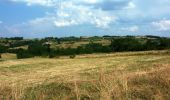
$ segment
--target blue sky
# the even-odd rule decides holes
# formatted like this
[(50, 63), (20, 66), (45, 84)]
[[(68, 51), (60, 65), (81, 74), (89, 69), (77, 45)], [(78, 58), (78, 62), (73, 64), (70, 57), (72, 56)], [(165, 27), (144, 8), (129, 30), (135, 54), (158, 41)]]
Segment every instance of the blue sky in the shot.
[(0, 0), (0, 37), (7, 37), (22, 36), (28, 38), (42, 37), (51, 36), (57, 37), (74, 36), (91, 36), (100, 35), (98, 36), (107, 35), (153, 35), (166, 36), (170, 37), (170, 0)]

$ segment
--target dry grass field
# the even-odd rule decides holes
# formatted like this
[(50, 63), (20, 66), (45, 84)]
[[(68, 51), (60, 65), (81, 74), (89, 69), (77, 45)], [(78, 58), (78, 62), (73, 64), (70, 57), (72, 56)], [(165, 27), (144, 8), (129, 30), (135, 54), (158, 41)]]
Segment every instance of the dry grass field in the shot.
[[(58, 48), (76, 48), (80, 46), (89, 44), (91, 42), (89, 41), (81, 41), (77, 42), (71, 41), (73, 42), (68, 41), (70, 42), (64, 42), (60, 44), (51, 43), (54, 44), (50, 47), (55, 48), (57, 47)], [(94, 43), (98, 43), (103, 45), (104, 46), (110, 45), (111, 43), (111, 41), (109, 40), (103, 40), (105, 39), (102, 40), (94, 41)]]
[(16, 60), (18, 59), (0, 59), (0, 100), (170, 100), (170, 53), (167, 51), (147, 51), (145, 52), (130, 52), (120, 53), (100, 54), (82, 55), (78, 56), (74, 59), (70, 59), (67, 57), (62, 57), (54, 59), (44, 58), (35, 58)]

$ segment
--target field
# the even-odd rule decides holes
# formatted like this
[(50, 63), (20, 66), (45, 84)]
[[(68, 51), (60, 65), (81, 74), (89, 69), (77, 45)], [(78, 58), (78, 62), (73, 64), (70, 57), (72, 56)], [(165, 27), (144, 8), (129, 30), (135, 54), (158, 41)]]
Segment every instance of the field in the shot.
[(170, 55), (169, 51), (146, 51), (144, 52), (130, 52), (118, 53), (98, 54), (80, 55), (73, 59), (71, 59), (67, 56), (53, 59), (36, 57), (36, 58), (23, 59), (19, 60), (12, 56), (12, 58), (8, 59), (7, 54), (4, 54), (6, 58), (0, 59), (0, 100), (113, 100), (111, 99), (118, 100), (170, 100)]

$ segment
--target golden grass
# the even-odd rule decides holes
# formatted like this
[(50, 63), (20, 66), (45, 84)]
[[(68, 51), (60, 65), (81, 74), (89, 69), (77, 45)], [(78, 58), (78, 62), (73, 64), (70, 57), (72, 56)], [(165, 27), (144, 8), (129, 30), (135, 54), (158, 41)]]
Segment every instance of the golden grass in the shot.
[(8, 60), (0, 62), (0, 99), (9, 99), (18, 100), (22, 99), (29, 100), (45, 100), (47, 99), (54, 100), (110, 100), (114, 99), (119, 100), (128, 100), (126, 99), (135, 100), (143, 99), (148, 100), (168, 100), (170, 97), (170, 74), (169, 76), (170, 68), (170, 55), (165, 51), (151, 51), (147, 52), (130, 52), (120, 53), (102, 54), (82, 55), (78, 56), (74, 59), (70, 59), (65, 57), (58, 59), (39, 58), (35, 58), (16, 60)]
[(1, 53), (1, 58), (4, 59), (16, 59), (16, 54), (8, 53), (3, 53), (2, 55)]
[(10, 48), (13, 49), (22, 49), (27, 50), (28, 49), (28, 45), (23, 45), (25, 46), (14, 47), (16, 48)]
[[(64, 48), (77, 48), (79, 46), (85, 45), (90, 43), (90, 41), (80, 41), (78, 42), (64, 42), (60, 44), (56, 44), (52, 45), (53, 48), (57, 47)], [(94, 43), (99, 43), (103, 45), (103, 46), (110, 45), (111, 41), (109, 40), (97, 40), (99, 41), (94, 41)]]

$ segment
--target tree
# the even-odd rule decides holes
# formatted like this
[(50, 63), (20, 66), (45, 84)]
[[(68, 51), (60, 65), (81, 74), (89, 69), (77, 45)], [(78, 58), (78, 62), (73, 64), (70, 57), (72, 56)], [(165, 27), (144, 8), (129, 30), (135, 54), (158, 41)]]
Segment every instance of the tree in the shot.
[(7, 52), (8, 47), (3, 45), (0, 45), (0, 53), (4, 53)]
[(35, 56), (48, 56), (50, 52), (50, 45), (43, 45), (43, 44), (39, 42), (36, 42), (28, 46), (28, 49), (29, 53), (30, 53)]
[(17, 59), (30, 58), (34, 56), (31, 54), (26, 50), (22, 49), (18, 49), (17, 58)]
[(143, 46), (142, 43), (138, 42), (140, 41), (132, 37), (127, 37), (125, 38), (121, 38), (113, 39), (110, 46), (113, 51), (138, 51), (143, 50)]
[(162, 38), (164, 39), (160, 39), (160, 48), (163, 49), (170, 49), (170, 39), (168, 38)]
[(160, 49), (160, 41), (161, 40), (157, 39), (152, 40), (154, 39), (148, 39), (145, 45), (146, 45), (146, 50), (156, 50)]
[(12, 37), (10, 38), (6, 38), (9, 40), (23, 40), (23, 37)]

